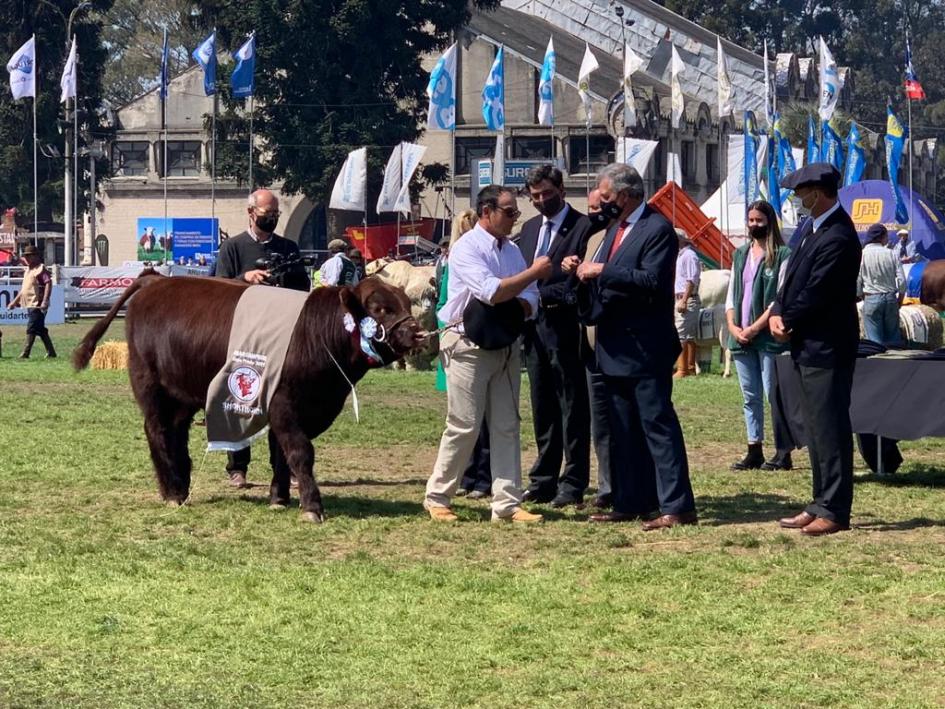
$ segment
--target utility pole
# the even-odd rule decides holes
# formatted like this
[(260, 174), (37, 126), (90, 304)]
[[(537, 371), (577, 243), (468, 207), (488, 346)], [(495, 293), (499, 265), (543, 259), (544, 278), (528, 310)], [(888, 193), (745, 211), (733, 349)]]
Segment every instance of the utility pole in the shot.
[[(78, 202), (73, 198), (77, 193), (73, 177), (73, 140), (77, 141), (78, 123), (77, 117), (78, 113), (78, 88), (76, 97), (67, 100), (66, 104), (65, 139), (64, 161), (65, 165), (64, 180), (64, 225), (65, 231), (64, 256), (65, 266), (75, 265), (75, 231), (76, 213), (75, 206)], [(72, 25), (75, 15), (80, 11), (92, 7), (91, 2), (82, 2), (70, 12), (66, 27), (66, 44), (67, 56), (71, 47), (72, 35)], [(78, 60), (76, 66), (76, 83), (78, 87)]]

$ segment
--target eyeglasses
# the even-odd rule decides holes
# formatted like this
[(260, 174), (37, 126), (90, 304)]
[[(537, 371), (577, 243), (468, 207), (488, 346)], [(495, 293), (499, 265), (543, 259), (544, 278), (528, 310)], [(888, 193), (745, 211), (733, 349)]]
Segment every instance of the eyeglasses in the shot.
[(496, 209), (497, 211), (501, 211), (505, 216), (512, 219), (516, 219), (521, 216), (521, 211), (513, 207), (505, 207), (497, 206)]

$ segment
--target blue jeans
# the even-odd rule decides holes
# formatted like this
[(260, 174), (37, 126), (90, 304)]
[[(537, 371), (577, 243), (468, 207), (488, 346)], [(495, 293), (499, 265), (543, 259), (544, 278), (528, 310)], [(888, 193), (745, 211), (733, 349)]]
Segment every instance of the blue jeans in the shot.
[(886, 294), (864, 295), (863, 317), (866, 339), (885, 345), (900, 343), (898, 293), (887, 293)]
[(746, 349), (732, 353), (743, 396), (743, 409), (749, 444), (762, 443), (764, 439), (764, 406), (766, 397), (770, 401), (775, 370), (775, 354), (752, 349)]

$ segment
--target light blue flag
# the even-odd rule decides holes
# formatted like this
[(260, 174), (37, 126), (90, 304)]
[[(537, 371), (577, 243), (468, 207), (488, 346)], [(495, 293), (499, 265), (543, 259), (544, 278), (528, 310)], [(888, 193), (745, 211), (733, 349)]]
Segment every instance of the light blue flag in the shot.
[(255, 32), (253, 32), (248, 39), (237, 51), (234, 56), (237, 62), (231, 77), (232, 98), (246, 98), (254, 95), (255, 82), (254, 78), (255, 72), (256, 53)]
[(778, 165), (780, 156), (778, 146), (775, 139), (775, 134), (774, 130), (770, 130), (767, 137), (768, 144), (766, 161), (767, 165), (766, 176), (768, 196), (768, 200), (774, 209), (780, 224), (782, 205), (780, 183), (781, 177), (779, 173)]
[(841, 174), (843, 170), (844, 158), (842, 140), (830, 125), (828, 121), (824, 121), (822, 125), (821, 162), (825, 162), (834, 166)]
[(217, 65), (216, 42), (216, 29), (191, 53), (194, 59), (202, 69), (204, 73), (204, 89), (206, 97), (216, 94), (216, 73)]
[(556, 55), (553, 45), (553, 38), (550, 37), (544, 58), (541, 70), (538, 90), (539, 100), (538, 118), (540, 126), (554, 126), (554, 102), (553, 82), (556, 71)]
[(847, 137), (847, 158), (843, 178), (842, 186), (846, 187), (862, 180), (865, 168), (865, 152), (861, 143), (861, 135), (855, 122), (851, 122), (849, 133)]
[[(779, 113), (774, 113), (774, 137), (777, 153), (777, 166), (779, 181), (783, 179), (796, 170), (796, 163), (789, 139), (782, 132), (781, 117)], [(781, 190), (780, 198), (782, 204), (789, 197), (791, 190)]]
[(744, 111), (744, 161), (743, 184), (745, 188), (746, 212), (748, 204), (760, 198), (760, 188), (758, 174), (757, 154), (758, 144), (755, 117), (753, 111)]
[(455, 127), (456, 89), (456, 42), (445, 51), (431, 72), (429, 82), (426, 91), (429, 99), (428, 116), (428, 131), (440, 130), (454, 131)]
[(896, 210), (895, 217), (898, 224), (909, 224), (909, 215), (901, 193), (898, 178), (899, 168), (906, 139), (908, 134), (907, 130), (896, 117), (891, 106), (887, 106), (887, 125), (885, 141), (887, 168), (890, 182), (896, 201)]
[(169, 73), (169, 51), (167, 30), (165, 26), (163, 37), (162, 53), (161, 64), (160, 87), (159, 95), (161, 99), (166, 99), (168, 95)]
[(809, 114), (808, 119), (807, 147), (806, 152), (806, 164), (812, 164), (820, 161), (820, 150), (817, 139), (817, 133), (813, 116)]
[(500, 46), (482, 91), (482, 113), (486, 124), (486, 128), (493, 131), (500, 131), (504, 129), (505, 122), (504, 117), (504, 46)]

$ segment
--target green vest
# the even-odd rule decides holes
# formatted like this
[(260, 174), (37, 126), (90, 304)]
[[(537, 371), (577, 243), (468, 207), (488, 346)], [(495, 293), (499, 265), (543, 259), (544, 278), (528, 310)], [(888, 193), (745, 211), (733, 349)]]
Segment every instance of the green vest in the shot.
[[(741, 324), (743, 288), (743, 274), (750, 248), (750, 243), (738, 248), (734, 254), (731, 274), (733, 291), (734, 323), (740, 327), (746, 326), (758, 319), (775, 299), (777, 294), (779, 273), (783, 264), (791, 254), (788, 246), (779, 247), (774, 264), (769, 268), (763, 260), (758, 267), (753, 280), (749, 323)], [(754, 337), (748, 345), (742, 346), (730, 333), (728, 337), (728, 347), (733, 352), (749, 349), (778, 353), (785, 351), (788, 345), (776, 342), (768, 329), (766, 329)]]

